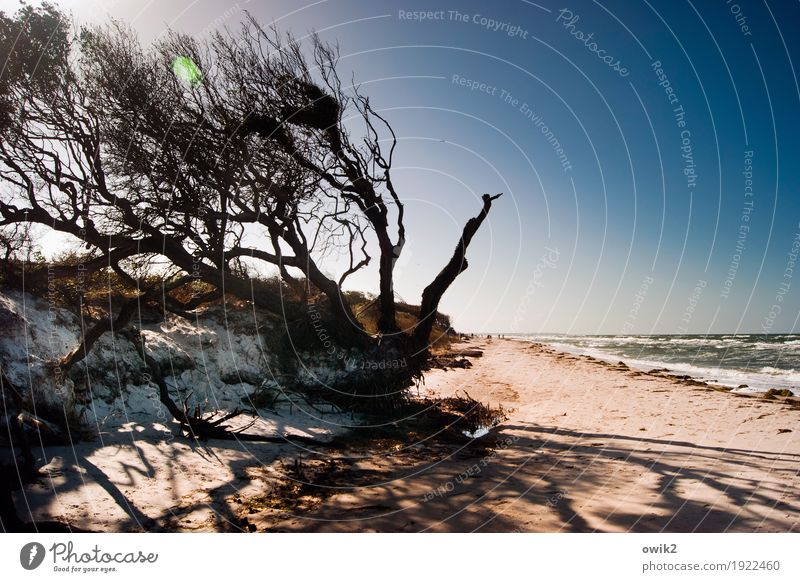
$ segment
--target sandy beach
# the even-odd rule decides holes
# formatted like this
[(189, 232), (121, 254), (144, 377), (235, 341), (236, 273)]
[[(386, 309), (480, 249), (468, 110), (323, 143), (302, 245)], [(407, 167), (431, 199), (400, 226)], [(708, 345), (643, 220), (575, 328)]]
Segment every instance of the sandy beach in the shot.
[[(56, 519), (88, 531), (219, 531), (654, 532), (783, 532), (800, 530), (800, 441), (798, 435), (800, 412), (796, 400), (740, 396), (662, 371), (652, 373), (558, 352), (546, 346), (519, 341), (476, 339), (455, 348), (484, 351), (482, 357), (470, 357), (471, 368), (429, 371), (420, 392), (436, 397), (467, 393), (476, 400), (509, 410), (507, 420), (488, 434), (465, 444), (438, 443), (434, 435), (378, 447), (362, 440), (369, 428), (347, 429), (348, 418), (316, 417), (300, 410), (262, 421), (260, 430), (338, 440), (336, 447), (317, 447), (213, 441), (201, 445), (173, 439), (166, 428), (131, 427), (101, 436), (103, 441), (43, 449), (46, 477), (16, 496), (21, 515), (35, 520)], [(280, 502), (281, 493), (292, 493), (291, 503)]]

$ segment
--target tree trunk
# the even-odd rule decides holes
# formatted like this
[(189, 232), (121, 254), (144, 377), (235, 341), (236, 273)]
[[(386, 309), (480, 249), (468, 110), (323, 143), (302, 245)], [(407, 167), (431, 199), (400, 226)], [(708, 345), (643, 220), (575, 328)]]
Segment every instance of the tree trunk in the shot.
[(482, 198), (483, 202), (483, 207), (480, 213), (469, 220), (464, 227), (462, 235), (449, 262), (427, 287), (423, 290), (418, 323), (414, 331), (414, 338), (413, 345), (415, 350), (422, 351), (427, 349), (437, 312), (439, 303), (443, 295), (460, 273), (467, 269), (468, 265), (466, 254), (467, 248), (475, 234), (488, 214), (494, 200), (499, 198), (501, 194), (493, 196), (485, 193)]
[(380, 240), (379, 284), (380, 282), (379, 295), (379, 314), (378, 327), (381, 333), (386, 334), (393, 334), (399, 331), (396, 320), (396, 310), (394, 298), (393, 282), (394, 248), (387, 236), (385, 240)]
[(80, 343), (75, 349), (60, 360), (59, 365), (64, 374), (68, 373), (74, 365), (86, 358), (93, 346), (100, 337), (107, 332), (122, 329), (128, 324), (137, 310), (140, 300), (144, 298), (144, 294), (136, 297), (125, 302), (114, 320), (110, 315), (105, 317), (85, 332)]
[(319, 268), (310, 255), (307, 246), (297, 235), (293, 228), (286, 228), (282, 234), (297, 258), (297, 267), (303, 272), (310, 282), (326, 295), (330, 302), (334, 315), (343, 325), (345, 329), (352, 333), (353, 338), (362, 338), (366, 334), (352, 311), (348, 302), (344, 295), (340, 286), (332, 279), (326, 276)]

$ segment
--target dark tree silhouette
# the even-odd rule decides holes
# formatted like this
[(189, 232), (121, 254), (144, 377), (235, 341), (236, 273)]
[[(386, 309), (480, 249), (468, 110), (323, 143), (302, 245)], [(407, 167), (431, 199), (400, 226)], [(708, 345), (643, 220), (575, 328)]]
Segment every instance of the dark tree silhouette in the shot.
[[(135, 292), (132, 300), (85, 332), (83, 342), (60, 363), (67, 368), (83, 358), (102, 333), (125, 325), (139, 303), (162, 300), (164, 309), (185, 315), (224, 292), (254, 303), (260, 308), (281, 316), (284, 306), (280, 292), (264, 288), (254, 294), (249, 265), (261, 262), (276, 268), (286, 285), (312, 300), (319, 293), (350, 338), (379, 352), (407, 354), (415, 363), (409, 374), (421, 371), (441, 296), (467, 266), (466, 249), (498, 196), (484, 195), (481, 211), (467, 223), (449, 262), (423, 293), (415, 330), (398, 329), (392, 270), (406, 242), (403, 203), (392, 181), (391, 170), (397, 141), (393, 129), (357, 87), (345, 86), (337, 72), (338, 50), (312, 34), (306, 52), (294, 38), (248, 18), (238, 32), (220, 32), (203, 41), (174, 32), (152, 47), (143, 48), (133, 33), (118, 23), (71, 32), (71, 21), (47, 3), (40, 8), (24, 7), (14, 15), (0, 15), (0, 46), (6, 58), (0, 81), (0, 227), (11, 229), (36, 223), (79, 239), (86, 253), (77, 260), (26, 273), (29, 284), (47, 276), (67, 277), (110, 269)], [(360, 326), (342, 289), (347, 277), (371, 264), (373, 245), (377, 248), (379, 337), (372, 337)], [(331, 277), (321, 263), (334, 252), (344, 252), (350, 263), (338, 280)], [(144, 261), (160, 264), (158, 283), (132, 271)], [(200, 282), (211, 290), (180, 302), (175, 292)]]

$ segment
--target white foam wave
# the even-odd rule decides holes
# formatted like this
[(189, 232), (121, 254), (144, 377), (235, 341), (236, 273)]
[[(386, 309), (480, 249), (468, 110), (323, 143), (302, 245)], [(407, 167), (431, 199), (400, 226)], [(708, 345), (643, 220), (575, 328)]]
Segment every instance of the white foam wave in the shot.
[[(520, 338), (535, 341), (542, 341), (556, 349), (578, 355), (587, 355), (613, 363), (623, 361), (632, 368), (648, 371), (654, 369), (668, 369), (674, 374), (690, 376), (697, 379), (735, 388), (742, 391), (762, 392), (771, 388), (790, 389), (795, 395), (800, 395), (800, 372), (794, 369), (782, 369), (769, 366), (764, 366), (756, 370), (718, 366), (705, 366), (684, 362), (670, 361), (645, 357), (641, 358), (634, 358), (611, 352), (606, 345), (576, 345), (575, 338), (560, 336), (551, 341), (546, 341), (542, 336), (535, 338)], [(694, 340), (694, 338), (680, 338), (686, 340)], [(747, 384), (746, 388), (739, 387)], [(593, 340), (599, 339), (593, 336)]]

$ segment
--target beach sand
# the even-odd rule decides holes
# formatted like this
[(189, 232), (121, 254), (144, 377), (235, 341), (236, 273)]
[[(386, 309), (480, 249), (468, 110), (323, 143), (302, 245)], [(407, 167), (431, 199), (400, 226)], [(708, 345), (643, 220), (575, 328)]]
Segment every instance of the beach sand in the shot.
[[(520, 341), (477, 339), (457, 347), (483, 350), (484, 356), (471, 358), (472, 368), (429, 371), (422, 392), (443, 397), (465, 392), (477, 400), (511, 409), (507, 421), (467, 446), (415, 440), (381, 449), (354, 446), (341, 450), (302, 450), (295, 446), (212, 441), (203, 447), (164, 439), (164, 433), (149, 429), (105, 436), (105, 446), (94, 443), (45, 449), (47, 478), (17, 497), (19, 508), (31, 507), (27, 519), (58, 519), (84, 529), (106, 531), (323, 531), (660, 532), (787, 532), (800, 530), (800, 409), (794, 401), (740, 396), (662, 372), (649, 373)], [(290, 474), (301, 482), (307, 473), (291, 473), (291, 461), (300, 457), (309, 471), (325, 471), (325, 487), (293, 489), (298, 497), (291, 506), (278, 504), (268, 494)], [(313, 435), (314, 430), (306, 425), (299, 433)], [(316, 434), (342, 434), (341, 429)]]

